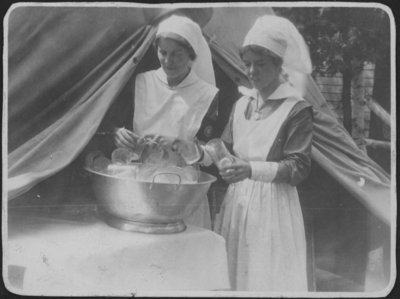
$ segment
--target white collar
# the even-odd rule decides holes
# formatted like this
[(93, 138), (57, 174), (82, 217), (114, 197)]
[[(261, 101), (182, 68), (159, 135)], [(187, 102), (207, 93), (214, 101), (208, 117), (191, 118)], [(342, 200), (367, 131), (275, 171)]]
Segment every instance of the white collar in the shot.
[(156, 73), (157, 78), (169, 88), (173, 89), (185, 87), (193, 84), (199, 80), (199, 79), (193, 70), (191, 69), (189, 73), (178, 85), (174, 86), (173, 87), (168, 85), (167, 76), (163, 70), (161, 66), (159, 69), (157, 69), (155, 73)]
[[(290, 97), (302, 97), (300, 92), (293, 87), (289, 82), (284, 82), (278, 86), (273, 93), (269, 96), (267, 100), (275, 100), (282, 99)], [(239, 86), (239, 91), (244, 95), (249, 97), (249, 99), (253, 99), (257, 98), (258, 90), (254, 88), (253, 89), (249, 89), (243, 86)]]

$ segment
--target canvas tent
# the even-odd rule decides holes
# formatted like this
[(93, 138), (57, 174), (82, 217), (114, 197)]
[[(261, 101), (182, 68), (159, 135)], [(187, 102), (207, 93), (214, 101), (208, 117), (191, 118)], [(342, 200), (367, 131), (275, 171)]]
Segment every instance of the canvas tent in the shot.
[[(241, 66), (237, 51), (245, 34), (257, 16), (273, 12), (271, 8), (232, 8), (193, 8), (177, 9), (158, 7), (92, 7), (28, 6), (13, 7), (6, 19), (6, 36), (7, 42), (6, 55), (8, 129), (7, 133), (8, 147), (8, 178), (7, 183), (8, 201), (18, 198), (36, 185), (58, 173), (76, 160), (91, 140), (112, 106), (125, 92), (133, 77), (146, 60), (155, 66), (157, 61), (149, 54), (159, 20), (172, 13), (181, 13), (189, 16), (202, 25), (204, 33), (210, 44), (216, 69), (225, 75), (226, 84), (220, 85), (221, 93), (230, 96), (221, 100), (222, 109), (220, 114), (225, 118), (236, 97), (237, 91), (230, 88), (237, 85), (250, 86)], [(387, 226), (391, 221), (390, 206), (390, 176), (359, 149), (335, 118), (311, 77), (307, 81), (306, 99), (314, 106), (314, 133), (312, 153), (313, 160), (355, 199)], [(123, 101), (129, 105), (132, 99)]]

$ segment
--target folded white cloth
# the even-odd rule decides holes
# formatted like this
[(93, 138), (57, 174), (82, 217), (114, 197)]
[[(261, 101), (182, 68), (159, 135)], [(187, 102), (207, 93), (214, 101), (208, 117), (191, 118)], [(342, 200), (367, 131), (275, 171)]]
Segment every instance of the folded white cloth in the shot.
[[(7, 254), (6, 265), (13, 265), (25, 268), (23, 279), (23, 289), (13, 290), (31, 295), (58, 296), (131, 296), (138, 292), (153, 292), (159, 295), (169, 291), (207, 291), (230, 288), (229, 282), (225, 241), (222, 237), (209, 230), (189, 225), (184, 232), (173, 234), (149, 234), (121, 231), (111, 227), (98, 219), (96, 215), (86, 215), (80, 219), (75, 216), (59, 218), (52, 216), (30, 217), (28, 213), (13, 216), (9, 227), (10, 231), (5, 247)], [(75, 209), (68, 212), (73, 216)]]

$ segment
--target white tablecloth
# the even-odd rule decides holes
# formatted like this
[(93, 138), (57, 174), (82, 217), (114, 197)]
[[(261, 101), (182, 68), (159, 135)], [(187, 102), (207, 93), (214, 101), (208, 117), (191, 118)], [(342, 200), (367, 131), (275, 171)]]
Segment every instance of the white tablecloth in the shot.
[[(5, 241), (6, 252), (4, 264), (11, 267), (19, 266), (24, 269), (23, 282), (20, 289), (12, 290), (21, 294), (57, 296), (55, 295), (108, 295), (123, 296), (145, 292), (194, 291), (227, 290), (229, 286), (225, 243), (222, 237), (208, 230), (190, 226), (183, 233), (159, 235), (126, 232), (115, 229), (106, 224), (94, 214), (85, 216), (83, 220), (71, 217), (27, 216), (18, 212), (17, 215), (9, 215), (8, 236)], [(16, 284), (9, 281), (8, 286)]]

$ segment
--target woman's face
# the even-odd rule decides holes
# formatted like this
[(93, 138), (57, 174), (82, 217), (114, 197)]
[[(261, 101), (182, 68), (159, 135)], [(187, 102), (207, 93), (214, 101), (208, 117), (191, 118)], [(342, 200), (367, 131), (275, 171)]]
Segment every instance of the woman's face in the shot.
[(270, 55), (266, 55), (260, 54), (250, 50), (248, 50), (243, 54), (242, 59), (246, 69), (247, 74), (254, 88), (258, 90), (262, 90), (271, 86), (271, 84), (276, 83), (279, 78), (281, 71), (280, 67), (274, 64), (272, 57)]
[(185, 48), (173, 40), (168, 38), (160, 38), (158, 42), (158, 48), (157, 52), (158, 56), (161, 66), (169, 79), (172, 79), (182, 77), (187, 73), (189, 69), (191, 64), (191, 60), (188, 52)]

